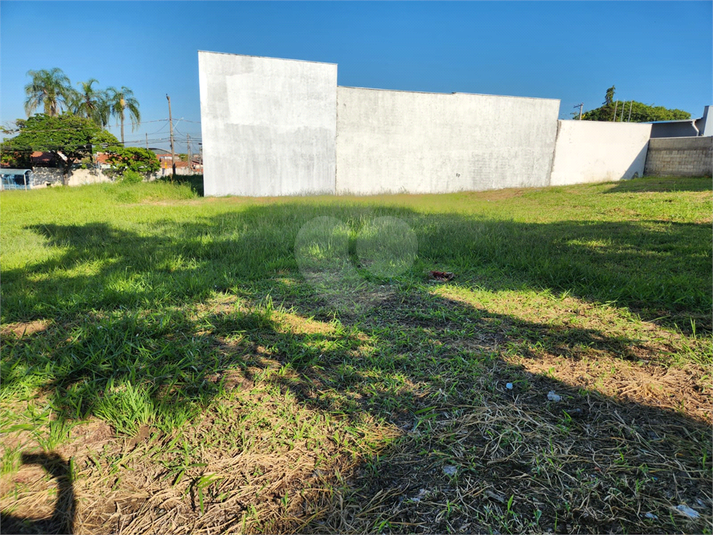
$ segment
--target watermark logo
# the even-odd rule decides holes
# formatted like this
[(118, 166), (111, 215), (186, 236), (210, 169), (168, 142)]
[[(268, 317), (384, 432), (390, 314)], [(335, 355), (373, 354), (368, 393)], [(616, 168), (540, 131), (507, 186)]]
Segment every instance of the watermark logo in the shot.
[(364, 221), (356, 231), (342, 221), (333, 217), (322, 216), (313, 219), (301, 227), (295, 242), (295, 255), (301, 273), (318, 294), (336, 309), (360, 313), (384, 300), (393, 293), (387, 281), (402, 275), (410, 269), (417, 255), (418, 245), (415, 233), (405, 221), (394, 217), (380, 217)]

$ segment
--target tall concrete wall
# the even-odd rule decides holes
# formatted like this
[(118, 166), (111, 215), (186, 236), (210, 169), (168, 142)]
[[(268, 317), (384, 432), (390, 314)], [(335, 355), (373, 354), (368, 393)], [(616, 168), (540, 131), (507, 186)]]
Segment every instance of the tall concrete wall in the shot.
[(335, 161), (337, 64), (330, 64), (205, 52), (199, 53), (199, 70), (205, 195), (232, 195), (255, 196), (291, 195), (314, 193), (334, 193)]
[(471, 94), (440, 94), (339, 87), (337, 91), (337, 164), (336, 193), (371, 194), (396, 192), (433, 193), (548, 185), (556, 133), (559, 100), (508, 97)]
[(651, 139), (646, 162), (645, 174), (652, 176), (682, 176), (709, 177), (713, 176), (713, 137), (707, 136), (705, 137), (673, 138), (665, 138)]
[(651, 124), (619, 123), (611, 122), (579, 121), (558, 121), (558, 129), (554, 160), (550, 182), (551, 185), (564, 185), (625, 179), (643, 175), (648, 141), (651, 133)]

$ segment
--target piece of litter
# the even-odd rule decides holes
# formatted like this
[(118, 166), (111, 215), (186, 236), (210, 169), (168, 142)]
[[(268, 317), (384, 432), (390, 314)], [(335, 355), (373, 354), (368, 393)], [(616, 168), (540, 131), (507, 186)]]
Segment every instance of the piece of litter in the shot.
[(454, 273), (450, 272), (436, 271), (430, 271), (429, 274), (432, 279), (438, 282), (448, 282), (454, 278)]
[(645, 518), (650, 519), (658, 519), (658, 516), (650, 512), (647, 512), (644, 516)]
[(443, 467), (443, 471), (446, 475), (451, 476), (455, 475), (457, 472), (457, 467), (453, 466), (448, 465), (450, 466), (445, 466)]
[(511, 383), (506, 383), (506, 388), (510, 390), (514, 389), (513, 388), (513, 384)]
[(420, 503), (421, 500), (426, 497), (428, 490), (421, 488), (417, 496), (416, 496), (410, 499), (414, 503)]
[(683, 504), (680, 505), (676, 507), (676, 511), (677, 510), (684, 515), (692, 519), (697, 519), (700, 515), (698, 512), (687, 506)]
[(557, 402), (561, 401), (561, 396), (557, 395), (554, 391), (549, 391), (547, 395), (547, 397), (550, 401)]

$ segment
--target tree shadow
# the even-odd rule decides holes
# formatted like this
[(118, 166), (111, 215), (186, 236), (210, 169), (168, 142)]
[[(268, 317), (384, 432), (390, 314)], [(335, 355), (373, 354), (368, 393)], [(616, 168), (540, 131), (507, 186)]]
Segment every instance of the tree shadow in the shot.
[(713, 186), (710, 178), (688, 178), (666, 177), (650, 177), (646, 176), (633, 179), (620, 181), (612, 188), (604, 192), (605, 194), (620, 193), (653, 192), (694, 192), (711, 191)]
[(69, 461), (65, 461), (58, 453), (23, 453), (21, 457), (22, 465), (40, 465), (57, 483), (57, 498), (52, 516), (48, 519), (32, 520), (5, 513), (0, 513), (0, 523), (2, 527), (2, 532), (6, 534), (70, 534), (74, 533), (74, 525), (76, 506), (76, 501), (74, 493), (72, 472)]
[[(187, 184), (191, 189), (194, 193), (200, 197), (204, 197), (204, 188), (203, 175), (176, 175), (174, 182), (178, 184)], [(161, 179), (163, 180), (170, 181), (172, 177), (168, 176)]]
[[(419, 481), (433, 481), (441, 503), (456, 484), (442, 467), (458, 465), (464, 486), (482, 491), (471, 499), (480, 504), (487, 490), (499, 497), (506, 492), (535, 496), (547, 509), (547, 523), (556, 516), (601, 530), (642, 529), (643, 520), (618, 516), (606, 494), (576, 490), (565, 500), (527, 487), (534, 481), (545, 487), (548, 440), (561, 441), (549, 455), (560, 464), (550, 470), (566, 480), (578, 478), (580, 468), (594, 474), (598, 466), (618, 466), (611, 475), (597, 477), (600, 484), (631, 495), (631, 483), (644, 463), (670, 468), (675, 458), (685, 468), (643, 479), (647, 492), (662, 502), (695, 503), (705, 467), (690, 444), (705, 444), (706, 424), (670, 409), (618, 401), (573, 384), (568, 384), (505, 360), (510, 354), (535, 361), (544, 357), (575, 361), (588, 352), (599, 351), (615, 360), (639, 362), (642, 352), (654, 357), (658, 349), (632, 336), (610, 334), (607, 329), (529, 321), (434, 294), (423, 282), (423, 269), (442, 267), (458, 273), (453, 289), (498, 291), (521, 290), (565, 292), (586, 302), (610, 302), (642, 310), (645, 319), (668, 315), (677, 327), (709, 305), (710, 298), (697, 284), (708, 277), (710, 226), (694, 224), (666, 225), (664, 234), (655, 222), (525, 224), (446, 214), (421, 215), (408, 210), (330, 205), (313, 208), (297, 202), (249, 208), (188, 223), (163, 220), (144, 230), (99, 223), (80, 225), (39, 224), (30, 228), (62, 252), (52, 259), (3, 273), (4, 320), (55, 318), (49, 331), (6, 341), (2, 361), (3, 389), (10, 391), (34, 373), (62, 421), (100, 415), (122, 433), (135, 433), (146, 406), (168, 417), (165, 428), (188, 420), (223, 391), (221, 383), (208, 378), (235, 369), (266, 366), (254, 356), (260, 346), (273, 359), (296, 370), (296, 376), (270, 379), (306, 406), (354, 419), (364, 411), (403, 429), (403, 440), (381, 457), (395, 461), (357, 475), (358, 499), (365, 504), (379, 496), (378, 510), (394, 527), (416, 522), (435, 530), (459, 529), (484, 530), (497, 519), (482, 517), (467, 527), (467, 508), (450, 520), (398, 498), (420, 493)], [(373, 291), (365, 293), (365, 309), (335, 309), (333, 302), (307, 287), (298, 272), (293, 248), (298, 230), (313, 217), (324, 214), (343, 219), (356, 230), (364, 219), (387, 215), (401, 218), (417, 231), (420, 258), (409, 273), (390, 281), (364, 274)], [(345, 334), (303, 333), (288, 330), (265, 310), (267, 297), (296, 316), (325, 323), (337, 317), (346, 328)], [(247, 305), (201, 315), (195, 311), (217, 295), (235, 295)], [(491, 441), (515, 429), (538, 447)], [(516, 505), (518, 516), (532, 518), (539, 511), (535, 498)], [(327, 522), (315, 530), (348, 530), (326, 512)], [(364, 338), (378, 341), (370, 354), (358, 353)], [(552, 389), (565, 400), (560, 406), (546, 398)], [(572, 509), (572, 503), (588, 498), (586, 511)], [(548, 430), (540, 443), (532, 422)], [(677, 440), (682, 431), (695, 438), (682, 446)], [(452, 459), (453, 444), (460, 442), (461, 458)], [(226, 337), (240, 335), (240, 342), (226, 347)], [(127, 392), (140, 401), (127, 410)], [(609, 510), (606, 522), (591, 511)], [(549, 482), (547, 489), (567, 487)], [(501, 408), (485, 414), (482, 407)], [(396, 489), (385, 498), (382, 489)], [(422, 435), (423, 428), (440, 430)]]
[[(130, 307), (157, 302), (205, 299), (212, 291), (224, 291), (233, 286), (268, 280), (274, 272), (298, 270), (293, 248), (298, 230), (318, 214), (344, 219), (355, 232), (364, 219), (387, 215), (402, 219), (415, 230), (419, 246), (417, 263), (409, 274), (413, 280), (419, 280), (419, 271), (438, 266), (458, 273), (462, 285), (477, 280), (484, 270), (490, 273), (488, 283), (508, 290), (518, 286), (561, 292), (595, 303), (608, 303), (633, 310), (646, 320), (657, 321), (690, 333), (692, 319), (707, 332), (711, 327), (711, 274), (710, 225), (703, 223), (672, 223), (668, 221), (568, 221), (552, 223), (522, 223), (451, 214), (418, 214), (411, 210), (330, 205), (316, 207), (294, 202), (268, 206), (256, 206), (188, 223), (157, 221), (146, 231), (113, 227), (103, 222), (80, 225), (45, 224), (28, 227), (47, 240), (47, 245), (66, 249), (62, 255), (27, 268), (4, 271), (4, 318), (34, 319), (85, 307), (109, 308)], [(59, 270), (69, 271), (63, 278), (52, 275)]]

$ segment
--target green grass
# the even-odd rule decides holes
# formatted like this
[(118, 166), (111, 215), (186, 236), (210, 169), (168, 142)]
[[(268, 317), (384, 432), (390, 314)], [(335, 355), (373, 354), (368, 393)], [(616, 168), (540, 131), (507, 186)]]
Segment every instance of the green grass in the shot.
[[(308, 531), (446, 531), (462, 529), (515, 532), (576, 525), (576, 531), (704, 529), (659, 510), (657, 524), (636, 516), (642, 506), (710, 498), (671, 480), (672, 497), (656, 491), (657, 481), (636, 472), (643, 463), (683, 462), (690, 480), (710, 481), (710, 452), (701, 423), (710, 394), (711, 270), (711, 181), (706, 179), (644, 179), (609, 184), (443, 195), (253, 199), (201, 199), (197, 183), (114, 184), (0, 194), (2, 246), (2, 323), (4, 327), (0, 393), (0, 431), (5, 433), (3, 474), (17, 474), (20, 445), (52, 451), (75, 444), (83, 431), (104, 422), (111, 426), (114, 446), (86, 454), (76, 484), (116, 502), (142, 476), (162, 492), (176, 492), (171, 522), (194, 522), (194, 531), (236, 529), (270, 532), (302, 527)], [(666, 462), (656, 461), (632, 446), (667, 427), (688, 426), (692, 433), (679, 444), (673, 430), (662, 443), (649, 444)], [(148, 498), (129, 531), (148, 531), (165, 509)], [(597, 442), (576, 419), (586, 406), (605, 442), (588, 458), (585, 450)], [(577, 482), (576, 469), (591, 472), (596, 465), (612, 468), (593, 489)], [(430, 499), (407, 500), (377, 490), (386, 486), (416, 497), (420, 488), (434, 488)], [(427, 280), (429, 270), (452, 271), (457, 278), (443, 286)], [(563, 393), (565, 408), (537, 401), (552, 388)], [(515, 470), (528, 474), (487, 496)], [(85, 525), (103, 526), (102, 516), (86, 513)], [(440, 472), (443, 465), (460, 467), (451, 481)], [(216, 514), (235, 508), (235, 524)], [(598, 484), (619, 490), (607, 499)], [(652, 386), (647, 394), (638, 386), (645, 376)], [(399, 459), (418, 467), (400, 472)], [(540, 497), (524, 481), (545, 489)], [(633, 445), (613, 454), (612, 445)]]

